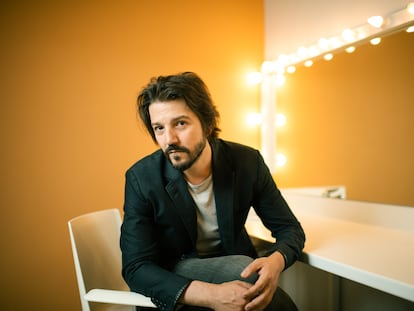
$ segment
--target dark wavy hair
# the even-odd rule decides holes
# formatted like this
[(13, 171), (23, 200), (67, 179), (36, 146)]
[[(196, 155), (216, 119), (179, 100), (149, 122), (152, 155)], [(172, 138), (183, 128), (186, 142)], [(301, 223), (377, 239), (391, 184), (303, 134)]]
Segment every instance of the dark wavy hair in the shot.
[(161, 76), (151, 78), (150, 82), (142, 89), (137, 99), (138, 114), (155, 143), (156, 143), (155, 134), (152, 127), (149, 111), (149, 107), (153, 102), (158, 101), (164, 102), (179, 99), (184, 100), (187, 106), (196, 114), (200, 121), (204, 132), (209, 140), (217, 138), (220, 131), (218, 127), (219, 114), (211, 98), (208, 88), (198, 75), (192, 72), (184, 72), (176, 75)]

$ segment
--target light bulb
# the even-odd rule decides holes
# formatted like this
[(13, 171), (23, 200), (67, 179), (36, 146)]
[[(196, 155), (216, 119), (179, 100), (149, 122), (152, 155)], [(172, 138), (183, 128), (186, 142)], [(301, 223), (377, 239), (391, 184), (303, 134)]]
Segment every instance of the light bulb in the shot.
[(354, 52), (356, 48), (354, 46), (350, 46), (348, 47), (344, 50), (348, 53), (353, 53)]
[(368, 23), (372, 26), (376, 28), (381, 28), (383, 26), (384, 22), (384, 18), (381, 16), (373, 16), (369, 18), (368, 19)]
[(297, 53), (301, 58), (306, 58), (308, 56), (308, 52), (307, 48), (303, 47), (299, 47), (301, 48), (298, 48)]
[(406, 31), (408, 33), (413, 33), (414, 31), (414, 26), (411, 26), (407, 28)]
[(372, 39), (371, 38), (370, 43), (373, 45), (377, 45), (381, 42), (381, 38), (377, 37)]
[(312, 60), (308, 60), (303, 64), (307, 67), (311, 67), (313, 65), (313, 61)]
[(276, 156), (276, 164), (278, 167), (282, 167), (283, 166), (287, 163), (287, 159), (285, 155), (281, 153), (278, 153)]
[(326, 54), (324, 55), (324, 59), (327, 61), (329, 61), (333, 59), (333, 54), (331, 53)]
[(342, 33), (342, 38), (347, 42), (351, 42), (355, 40), (355, 34), (353, 30), (349, 29), (345, 29)]
[(246, 120), (248, 125), (251, 126), (255, 126), (259, 125), (263, 122), (263, 118), (262, 114), (258, 113), (251, 113), (247, 115)]
[(276, 125), (277, 127), (281, 127), (286, 124), (286, 116), (284, 114), (280, 113), (279, 112), (276, 116)]
[(261, 83), (263, 79), (263, 77), (261, 73), (259, 72), (252, 72), (247, 75), (247, 80), (248, 84), (252, 85), (256, 85)]
[(318, 42), (318, 45), (320, 48), (325, 50), (329, 48), (329, 40), (325, 38), (320, 38)]
[(296, 67), (292, 65), (288, 67), (287, 67), (286, 71), (291, 74), (295, 72), (296, 71)]
[(414, 14), (414, 2), (412, 2), (407, 5), (407, 9), (410, 14)]

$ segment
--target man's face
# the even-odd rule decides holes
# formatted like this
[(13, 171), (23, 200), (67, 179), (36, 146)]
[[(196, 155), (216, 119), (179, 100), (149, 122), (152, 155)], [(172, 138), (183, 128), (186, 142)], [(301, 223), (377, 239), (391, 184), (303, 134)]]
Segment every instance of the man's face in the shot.
[(163, 102), (154, 102), (149, 107), (149, 112), (152, 126), (157, 142), (167, 158), (175, 168), (184, 171), (192, 166), (199, 158), (206, 145), (206, 138), (203, 132), (202, 126), (200, 121), (196, 115), (185, 103), (182, 99)]

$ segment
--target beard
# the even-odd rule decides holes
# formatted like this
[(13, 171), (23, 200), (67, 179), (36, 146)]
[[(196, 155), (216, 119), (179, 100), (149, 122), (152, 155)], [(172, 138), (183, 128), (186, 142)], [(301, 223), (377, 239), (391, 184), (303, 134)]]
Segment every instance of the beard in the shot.
[[(164, 154), (173, 167), (178, 170), (182, 172), (188, 169), (198, 160), (202, 153), (206, 145), (206, 139), (204, 138), (200, 142), (196, 144), (195, 148), (192, 151), (185, 147), (176, 145), (169, 145), (164, 152)], [(179, 152), (171, 154), (171, 152), (175, 152), (175, 151)], [(184, 156), (187, 155), (187, 159), (182, 159), (186, 157)]]

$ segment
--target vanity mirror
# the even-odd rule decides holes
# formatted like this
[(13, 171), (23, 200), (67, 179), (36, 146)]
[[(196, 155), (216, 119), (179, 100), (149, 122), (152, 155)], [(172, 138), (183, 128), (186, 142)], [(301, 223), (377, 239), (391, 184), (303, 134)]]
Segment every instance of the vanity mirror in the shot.
[[(264, 116), (279, 112), (286, 116), (287, 122), (284, 127), (276, 129), (271, 126), (271, 118), (262, 125), (262, 151), (268, 162), (273, 156), (273, 152), (282, 152), (287, 158), (286, 164), (280, 168), (270, 164), (280, 187), (317, 187), (327, 185), (345, 185), (348, 199), (414, 206), (414, 33), (405, 31), (414, 23), (414, 13), (404, 12), (411, 20), (393, 25), (388, 21), (389, 27), (352, 44), (347, 43), (342, 46), (308, 58), (313, 61), (311, 66), (305, 67), (306, 59), (299, 60), (291, 59), (283, 68), (284, 84), (277, 88), (274, 83), (279, 70), (277, 64), (264, 63), (262, 91), (262, 112)], [(371, 44), (370, 39), (381, 38), (381, 42), (376, 45)], [(285, 72), (290, 65), (295, 65), (295, 72), (291, 73)], [(345, 52), (346, 47), (356, 46), (352, 53)]]

